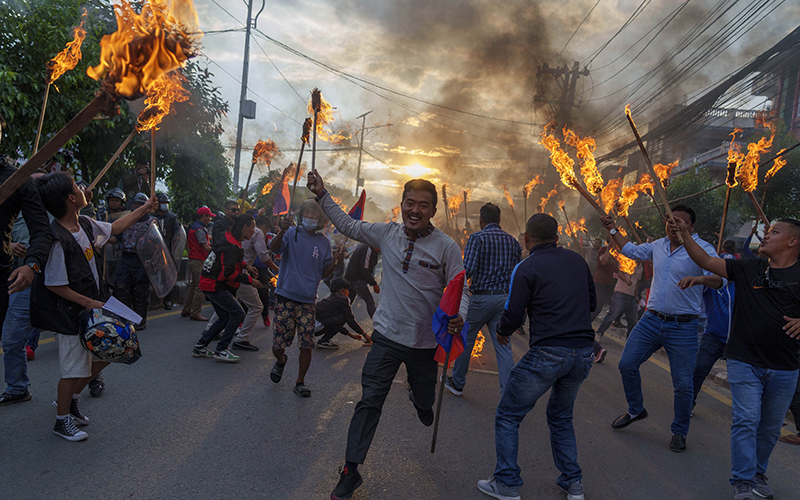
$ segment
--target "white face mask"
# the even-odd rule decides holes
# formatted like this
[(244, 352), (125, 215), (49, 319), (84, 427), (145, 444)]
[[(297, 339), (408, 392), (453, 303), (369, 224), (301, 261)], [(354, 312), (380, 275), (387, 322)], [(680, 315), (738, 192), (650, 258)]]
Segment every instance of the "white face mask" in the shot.
[(164, 203), (163, 203), (159, 205), (160, 210), (165, 211), (169, 210), (168, 209), (168, 204)]
[(316, 229), (318, 224), (318, 219), (303, 218), (302, 223), (303, 226), (307, 231), (311, 231)]

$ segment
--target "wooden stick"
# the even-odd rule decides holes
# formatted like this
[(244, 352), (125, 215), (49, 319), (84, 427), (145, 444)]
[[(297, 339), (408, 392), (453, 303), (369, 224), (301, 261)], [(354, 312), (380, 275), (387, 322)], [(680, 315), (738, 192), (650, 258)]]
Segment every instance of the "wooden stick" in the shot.
[(95, 98), (69, 122), (49, 141), (21, 167), (8, 178), (0, 187), (0, 205), (10, 196), (39, 168), (55, 154), (65, 144), (93, 120), (96, 115), (104, 111), (109, 115), (113, 114), (113, 106), (116, 98), (107, 92), (102, 91), (97, 94)]
[(765, 231), (769, 228), (770, 222), (763, 211), (762, 207), (760, 206), (752, 192), (747, 193), (751, 200), (758, 213), (759, 217), (765, 225)]
[(717, 253), (718, 255), (722, 253), (722, 248), (724, 232), (729, 204), (731, 189), (733, 189), (729, 186), (727, 188), (724, 205), (722, 218), (717, 247)]
[(154, 126), (151, 130), (151, 163), (150, 167), (151, 171), (150, 179), (151, 183), (151, 188), (150, 193), (151, 199), (155, 194), (156, 167), (156, 129)]
[[(648, 195), (651, 199), (653, 203), (653, 205), (657, 210), (659, 213), (661, 218), (664, 219), (664, 214), (654, 197), (653, 193), (648, 192), (646, 191)], [(660, 182), (660, 181), (661, 180), (657, 181)]]
[(138, 131), (135, 127), (131, 132), (126, 138), (111, 158), (92, 182), (88, 186), (87, 190), (92, 190), (94, 188), (107, 172), (133, 138)]
[(586, 189), (584, 189), (576, 180), (572, 185), (591, 205), (601, 216), (607, 215), (605, 211), (597, 202)]
[(43, 124), (43, 120), (45, 116), (51, 83), (48, 83), (46, 87), (39, 120), (33, 151), (34, 156), (38, 150), (38, 147), (41, 135)]
[(447, 351), (445, 357), (443, 372), (441, 379), (434, 426), (431, 448), (431, 453), (435, 452), (436, 443), (442, 403), (444, 387), (447, 376), (447, 372), (449, 365), (451, 351)]
[[(642, 153), (649, 172), (653, 180), (654, 185), (664, 205), (664, 208), (667, 218), (674, 223), (674, 220), (665, 189), (660, 180), (653, 167), (653, 165), (630, 113), (626, 108), (626, 117)], [(683, 239), (681, 233), (678, 233), (677, 235), (681, 244), (683, 243)]]
[(315, 171), (315, 156), (316, 152), (317, 130), (317, 125), (318, 113), (315, 109), (314, 115), (313, 128), (313, 134), (312, 157), (312, 171)]
[(638, 244), (642, 244), (643, 242), (639, 235), (634, 226), (629, 220), (628, 216), (626, 215), (627, 216), (623, 216), (623, 218), (629, 227), (636, 240)]
[(290, 208), (294, 199), (299, 177), (305, 145), (305, 141), (301, 141), (301, 147), (299, 155), (298, 162), (296, 165), (296, 170), (294, 182), (289, 202), (289, 206)]
[[(242, 214), (245, 210), (245, 204), (247, 200), (247, 195), (248, 189), (254, 168), (257, 162), (254, 157), (251, 163), (251, 167), (249, 171), (247, 179), (242, 195), (242, 202), (240, 207)], [(255, 156), (255, 150), (254, 153)]]
[(463, 191), (464, 201), (464, 206), (465, 228), (468, 221), (467, 200), (467, 199), (467, 190)]

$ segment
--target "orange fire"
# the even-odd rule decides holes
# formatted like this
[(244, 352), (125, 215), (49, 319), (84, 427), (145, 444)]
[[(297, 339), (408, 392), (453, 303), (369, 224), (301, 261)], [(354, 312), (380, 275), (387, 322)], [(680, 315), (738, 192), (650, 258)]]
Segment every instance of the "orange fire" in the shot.
[[(323, 97), (319, 89), (314, 89), (310, 98), (307, 109), (309, 114), (313, 116), (315, 111), (313, 106), (316, 96), (319, 100), (319, 110), (317, 113), (316, 133), (317, 139), (328, 142), (332, 144), (338, 144), (353, 137), (349, 134), (345, 135), (344, 131), (335, 134), (332, 130), (326, 130), (325, 126), (334, 121), (334, 112), (335, 108)], [(308, 140), (304, 127), (304, 140)]]
[(769, 131), (769, 138), (763, 137), (755, 143), (751, 143), (747, 145), (748, 152), (741, 163), (738, 167), (736, 173), (736, 179), (742, 186), (745, 192), (753, 192), (757, 186), (758, 182), (758, 172), (760, 156), (771, 149), (776, 131), (776, 127), (774, 122), (767, 122), (763, 114), (757, 117), (757, 125), (764, 127)]
[(675, 161), (666, 165), (660, 164), (654, 164), (653, 168), (656, 174), (661, 181), (662, 185), (666, 188), (669, 184), (669, 177), (672, 171), (678, 164), (680, 160), (675, 160)]
[(636, 261), (630, 259), (623, 255), (614, 247), (609, 247), (609, 251), (611, 254), (617, 261), (619, 265), (619, 270), (627, 274), (633, 274), (635, 270), (636, 266)]
[(622, 185), (622, 179), (611, 179), (602, 190), (601, 197), (602, 204), (606, 213), (611, 213), (616, 203), (620, 196), (620, 192)]
[(530, 182), (525, 185), (523, 189), (523, 193), (526, 199), (527, 199), (535, 186), (539, 185), (544, 183), (544, 180), (542, 180), (540, 175), (535, 176)]
[(546, 194), (541, 200), (539, 206), (539, 213), (543, 213), (545, 208), (551, 197), (556, 195), (558, 191), (558, 185), (556, 185), (553, 189)]
[(592, 195), (598, 195), (603, 189), (604, 182), (597, 168), (595, 158), (593, 153), (596, 148), (596, 143), (594, 139), (590, 137), (582, 139), (577, 136), (574, 132), (564, 126), (563, 132), (566, 143), (576, 148), (577, 152), (577, 156), (581, 161), (581, 167), (580, 171), (587, 189)]
[(293, 162), (285, 169), (284, 174), (287, 178), (292, 178), (297, 177), (298, 179), (302, 178), (305, 174), (305, 170), (302, 165), (297, 173), (297, 165)]
[(473, 358), (479, 358), (483, 349), (485, 341), (484, 335), (479, 331), (473, 348), (470, 357)]
[[(769, 181), (778, 171), (786, 165), (787, 161), (782, 155), (776, 158), (772, 167), (765, 175), (765, 183)], [(780, 155), (786, 150), (783, 149), (779, 151), (778, 155)]]
[(144, 102), (146, 106), (139, 115), (137, 127), (138, 131), (146, 131), (154, 128), (157, 130), (159, 125), (164, 117), (170, 113), (172, 103), (177, 102), (183, 102), (189, 100), (189, 92), (183, 87), (183, 83), (186, 82), (186, 78), (176, 70), (165, 74), (151, 84), (147, 90), (147, 97)]
[(397, 207), (393, 207), (391, 210), (392, 214), (391, 219), (393, 222), (397, 222), (399, 216), (401, 211), (400, 207), (399, 206)]
[(307, 146), (309, 143), (309, 138), (311, 129), (313, 125), (313, 122), (311, 118), (306, 118), (303, 125), (303, 131), (301, 139)]
[(274, 182), (267, 182), (269, 183), (265, 184), (261, 191), (261, 196), (266, 195), (271, 191), (274, 186)]
[(578, 232), (586, 232), (586, 228), (585, 226), (586, 222), (586, 218), (582, 218), (577, 221), (578, 222), (570, 221), (570, 224), (573, 235), (574, 233), (577, 237)]
[(736, 179), (736, 172), (738, 169), (744, 158), (744, 154), (742, 153), (740, 144), (736, 142), (736, 133), (741, 134), (743, 129), (735, 128), (733, 132), (728, 135), (732, 136), (728, 153), (728, 163), (726, 183), (729, 188), (735, 187), (739, 183)]
[(544, 145), (546, 149), (550, 152), (550, 158), (552, 163), (560, 174), (562, 183), (570, 189), (575, 189), (574, 187), (577, 183), (577, 179), (574, 172), (574, 162), (560, 146), (560, 142), (550, 131), (552, 128), (552, 124), (547, 124), (540, 136), (540, 144)]
[(128, 0), (123, 0), (113, 7), (117, 23), (117, 31), (101, 38), (101, 64), (87, 69), (87, 74), (96, 81), (105, 78), (105, 88), (115, 94), (133, 99), (146, 93), (151, 85), (165, 74), (184, 65), (187, 60), (198, 52), (197, 44), (202, 35), (198, 27), (197, 12), (191, 0), (146, 0), (140, 13), (135, 12)]
[(451, 216), (454, 216), (458, 214), (460, 206), (463, 201), (463, 194), (457, 194), (449, 197), (447, 201), (449, 211)]
[(273, 140), (269, 139), (266, 141), (258, 140), (254, 148), (252, 160), (253, 163), (259, 163), (268, 166), (272, 163), (271, 162), (278, 152), (278, 148), (276, 144)]
[(86, 35), (86, 31), (83, 27), (87, 17), (87, 12), (84, 7), (80, 25), (73, 30), (73, 40), (66, 44), (66, 48), (63, 50), (47, 63), (47, 83), (52, 84), (67, 71), (74, 69), (82, 57), (81, 46)]
[(631, 186), (622, 188), (621, 194), (615, 208), (618, 215), (625, 218), (629, 213), (629, 209), (638, 197), (638, 193), (653, 192), (654, 186), (653, 182), (648, 174), (644, 173), (640, 177), (639, 181), (635, 184)]
[(512, 211), (515, 209), (515, 205), (513, 199), (508, 190), (505, 184), (501, 185), (501, 186), (504, 192), (504, 195), (507, 200), (510, 207)]

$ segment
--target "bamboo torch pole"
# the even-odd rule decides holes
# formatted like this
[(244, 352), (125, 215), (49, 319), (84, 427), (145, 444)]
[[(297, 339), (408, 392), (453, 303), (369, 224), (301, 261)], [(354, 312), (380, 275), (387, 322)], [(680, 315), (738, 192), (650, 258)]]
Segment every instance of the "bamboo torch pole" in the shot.
[(528, 216), (527, 200), (529, 193), (526, 193), (525, 189), (523, 189), (523, 193), (524, 213), (524, 221), (527, 226)]
[(465, 228), (468, 223), (468, 219), (467, 200), (467, 190), (463, 191), (464, 201), (464, 210), (465, 224)]
[[(654, 169), (650, 158), (647, 152), (637, 128), (634, 122), (629, 108), (627, 106), (625, 112), (629, 124), (633, 132), (644, 158), (655, 187), (659, 194), (664, 206), (664, 210), (667, 218), (674, 223), (674, 219), (664, 187)], [(677, 235), (681, 245), (683, 242), (683, 238), (680, 232)]]
[(623, 218), (629, 227), (636, 240), (638, 244), (642, 244), (643, 242), (639, 235), (634, 226), (629, 220), (628, 216), (626, 214)]
[(302, 163), (302, 159), (304, 151), (305, 145), (308, 143), (309, 133), (312, 126), (312, 122), (310, 118), (306, 118), (303, 125), (303, 131), (301, 139), (301, 147), (297, 164), (296, 165), (296, 169), (294, 182), (291, 194), (290, 196), (289, 207), (291, 210), (291, 205), (294, 198), (297, 186), (300, 171)]
[(110, 94), (101, 90), (95, 98), (66, 125), (21, 167), (0, 185), (0, 205), (12, 194), (40, 167), (49, 159), (65, 144), (78, 133), (101, 112), (105, 112), (109, 115), (114, 114), (113, 105), (116, 99)]
[(765, 228), (769, 228), (770, 224), (769, 220), (764, 213), (762, 208), (756, 199), (752, 192), (747, 192), (748, 195), (757, 211), (759, 217), (765, 225)]
[(135, 135), (139, 131), (135, 127), (131, 132), (126, 138), (111, 158), (92, 182), (88, 186), (87, 190), (91, 190), (95, 188), (98, 183), (103, 177), (118, 158), (122, 152), (131, 141)]
[(150, 177), (151, 185), (150, 193), (151, 199), (155, 194), (156, 168), (156, 129), (154, 126), (151, 130), (151, 166), (150, 164), (151, 173)]
[(38, 148), (42, 130), (44, 117), (46, 112), (46, 108), (48, 100), (51, 83), (47, 82), (46, 88), (43, 101), (38, 124), (33, 151), (34, 156), (38, 152)]
[(727, 187), (719, 235), (717, 249), (718, 254), (722, 254), (722, 246), (726, 221), (730, 198), (730, 194), (732, 189), (732, 185), (735, 185), (735, 174), (737, 163), (735, 162), (729, 162), (727, 168), (727, 174), (726, 181)]
[(312, 108), (314, 113), (313, 116), (313, 132), (312, 155), (312, 171), (315, 171), (315, 158), (316, 152), (317, 130), (318, 115), (321, 109), (321, 92), (318, 88), (312, 89)]

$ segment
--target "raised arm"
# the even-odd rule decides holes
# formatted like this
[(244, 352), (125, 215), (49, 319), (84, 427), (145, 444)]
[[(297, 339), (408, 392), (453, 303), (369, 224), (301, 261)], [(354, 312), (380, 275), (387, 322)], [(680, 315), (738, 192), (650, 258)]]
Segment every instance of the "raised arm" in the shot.
[(684, 241), (683, 245), (691, 259), (700, 267), (723, 278), (728, 278), (725, 259), (710, 256), (692, 237), (688, 227), (683, 219), (675, 218), (670, 223), (670, 231), (680, 231)]
[(158, 204), (157, 198), (153, 196), (139, 208), (118, 219), (112, 223), (112, 227), (111, 234), (120, 234), (131, 226), (140, 218), (151, 211), (152, 208)]

